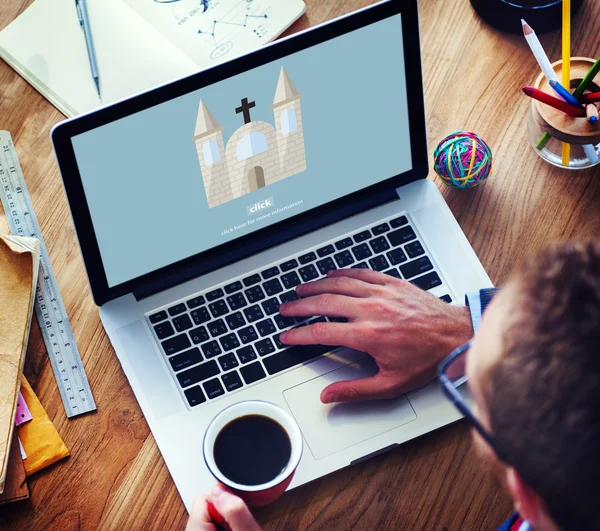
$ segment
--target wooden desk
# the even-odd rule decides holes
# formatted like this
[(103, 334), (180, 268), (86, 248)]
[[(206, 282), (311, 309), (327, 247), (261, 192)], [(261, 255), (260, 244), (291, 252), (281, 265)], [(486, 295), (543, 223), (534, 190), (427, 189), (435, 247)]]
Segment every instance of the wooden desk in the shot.
[[(12, 132), (98, 407), (97, 414), (67, 421), (37, 325), (34, 324), (25, 372), (71, 451), (72, 457), (30, 478), (31, 500), (0, 509), (2, 529), (182, 529), (187, 519), (186, 512), (100, 322), (97, 309), (92, 301), (57, 167), (51, 151), (48, 131), (63, 116), (3, 62), (0, 66), (0, 128)], [(473, 12), (467, 0), (422, 0), (420, 6), (429, 152), (445, 134), (462, 129), (475, 131), (488, 141), (494, 152), (495, 173), (488, 183), (471, 191), (450, 190), (437, 183), (494, 282), (501, 284), (524, 256), (558, 239), (594, 237), (600, 233), (600, 177), (598, 171), (571, 173), (554, 168), (537, 158), (525, 139), (528, 100), (520, 92), (521, 86), (532, 82), (539, 71), (522, 37), (504, 35), (483, 25)], [(386, 454), (288, 493), (274, 505), (255, 512), (266, 529), (403, 529), (494, 530), (511, 511), (511, 504), (481, 468), (470, 447), (470, 435), (464, 423), (458, 423)], [(589, 0), (575, 19), (572, 47), (574, 55), (597, 56), (600, 48), (600, 5)], [(296, 31), (369, 4), (369, 0), (307, 0), (307, 15), (291, 29)], [(31, 0), (4, 0), (0, 6), (0, 29), (20, 13)], [(551, 59), (560, 58), (560, 35), (555, 33), (541, 38)], [(6, 231), (6, 220), (0, 216), (0, 232)]]

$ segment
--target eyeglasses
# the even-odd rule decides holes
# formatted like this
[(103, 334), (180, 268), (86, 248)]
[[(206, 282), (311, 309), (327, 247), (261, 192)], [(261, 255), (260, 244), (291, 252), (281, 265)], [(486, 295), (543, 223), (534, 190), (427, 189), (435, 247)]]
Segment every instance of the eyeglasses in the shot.
[(442, 387), (443, 392), (465, 418), (494, 451), (500, 460), (507, 462), (505, 454), (499, 447), (497, 442), (493, 435), (489, 433), (473, 414), (468, 402), (470, 396), (468, 391), (466, 369), (466, 357), (471, 345), (471, 340), (460, 347), (456, 349), (442, 361), (438, 368), (438, 379)]

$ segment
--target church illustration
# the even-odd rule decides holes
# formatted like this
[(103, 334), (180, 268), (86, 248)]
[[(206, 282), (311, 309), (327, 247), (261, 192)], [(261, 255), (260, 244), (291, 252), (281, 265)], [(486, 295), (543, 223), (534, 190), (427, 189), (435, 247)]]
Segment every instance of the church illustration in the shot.
[(271, 123), (251, 120), (251, 113), (256, 104), (244, 97), (235, 112), (242, 115), (244, 124), (234, 132), (225, 145), (222, 133), (223, 128), (202, 100), (200, 100), (194, 137), (209, 207), (214, 207), (306, 170), (305, 150), (300, 101), (301, 96), (282, 66), (280, 73), (272, 106), (275, 128)]

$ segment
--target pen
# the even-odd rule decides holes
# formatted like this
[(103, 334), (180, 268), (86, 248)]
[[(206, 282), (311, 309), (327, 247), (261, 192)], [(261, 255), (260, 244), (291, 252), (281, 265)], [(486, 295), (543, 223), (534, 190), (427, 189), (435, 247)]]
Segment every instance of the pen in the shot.
[(581, 106), (580, 102), (575, 98), (573, 96), (568, 90), (555, 79), (551, 79), (549, 83), (551, 87), (555, 90), (557, 94), (565, 100), (569, 104), (577, 107)]
[(99, 98), (101, 97), (100, 86), (100, 81), (96, 57), (92, 35), (89, 15), (87, 9), (87, 4), (86, 0), (75, 0), (76, 8), (80, 24), (84, 34), (89, 62), (93, 80), (96, 86)]

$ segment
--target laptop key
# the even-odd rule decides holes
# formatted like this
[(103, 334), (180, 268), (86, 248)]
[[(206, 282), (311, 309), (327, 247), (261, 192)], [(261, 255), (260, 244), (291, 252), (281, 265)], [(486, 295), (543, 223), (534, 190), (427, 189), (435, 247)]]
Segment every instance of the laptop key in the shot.
[(239, 370), (246, 384), (250, 384), (267, 377), (264, 370), (259, 362), (255, 362), (251, 364), (244, 366)]
[(221, 299), (209, 304), (209, 309), (213, 317), (219, 317), (224, 315), (228, 313), (229, 309), (226, 304), (224, 299)]
[(171, 355), (188, 348), (192, 345), (186, 333), (180, 334), (164, 341), (161, 344), (165, 353), (168, 355)]
[(309, 252), (305, 254), (298, 257), (298, 260), (301, 265), (304, 265), (315, 260), (317, 258), (314, 252)]
[(337, 250), (342, 250), (352, 246), (354, 242), (351, 237), (347, 237), (335, 243), (335, 246)]
[(239, 375), (236, 371), (232, 371), (232, 372), (225, 374), (221, 378), (223, 383), (227, 391), (231, 392), (243, 386), (243, 384)]
[(168, 316), (166, 312), (165, 311), (161, 311), (156, 313), (149, 316), (149, 319), (152, 324), (155, 324), (168, 318)]
[(389, 268), (391, 266), (383, 255), (380, 255), (373, 258), (369, 259), (369, 264), (373, 270), (378, 271), (382, 271)]
[(280, 267), (283, 272), (286, 272), (296, 268), (298, 266), (298, 262), (294, 259), (292, 259), (287, 261), (280, 264)]
[(209, 340), (210, 339), (205, 327), (201, 326), (194, 329), (189, 332), (191, 339), (194, 344), (198, 344)]
[(353, 236), (355, 244), (356, 243), (360, 243), (367, 240), (371, 238), (371, 233), (369, 230), (365, 230)]
[(298, 275), (294, 270), (281, 276), (281, 280), (286, 289), (290, 289), (296, 286), (301, 283), (301, 281)]
[(390, 228), (388, 224), (387, 223), (383, 223), (376, 226), (371, 229), (374, 235), (379, 235), (384, 233), (390, 230)]
[(253, 322), (264, 317), (264, 315), (261, 309), (258, 305), (254, 305), (250, 307), (245, 309), (244, 308), (244, 313), (248, 322)]
[(294, 319), (295, 318), (283, 316), (281, 314), (277, 314), (274, 318), (276, 324), (279, 329), (282, 330), (289, 327), (293, 326), (295, 322)]
[(266, 280), (272, 278), (280, 274), (279, 268), (276, 265), (272, 267), (265, 270), (261, 273), (262, 278)]
[(254, 286), (244, 291), (246, 296), (246, 297), (250, 304), (263, 300), (266, 296), (261, 286)]
[(362, 269), (368, 269), (368, 264), (365, 262), (359, 262), (359, 263), (352, 265), (351, 268)]
[(385, 237), (386, 236), (380, 236), (373, 239), (369, 243), (374, 253), (378, 254), (388, 250), (390, 246)]
[(248, 304), (242, 293), (235, 293), (235, 294), (228, 296), (226, 300), (232, 310), (236, 310), (242, 308)]
[(243, 287), (242, 283), (239, 281), (237, 281), (232, 283), (225, 286), (224, 289), (227, 294), (231, 294), (237, 291), (240, 291)]
[(202, 352), (206, 358), (211, 358), (216, 356), (222, 353), (222, 351), (219, 345), (215, 339), (201, 345)]
[(348, 266), (355, 262), (355, 261), (350, 251), (346, 250), (334, 255), (335, 261), (336, 261), (339, 268), (343, 268)]
[(272, 315), (278, 312), (279, 310), (280, 304), (277, 298), (273, 296), (273, 298), (267, 300), (261, 303), (264, 311), (266, 315)]
[(223, 371), (227, 371), (238, 366), (239, 362), (233, 353), (228, 353), (218, 358), (217, 362), (218, 361)]
[(265, 356), (275, 351), (275, 347), (270, 339), (267, 338), (257, 342), (255, 345), (254, 345), (257, 351), (261, 356)]
[(280, 333), (273, 335), (272, 340), (274, 341), (275, 345), (279, 351), (280, 350), (283, 349), (287, 347), (287, 345), (283, 344), (280, 338)]
[(424, 256), (400, 266), (401, 272), (405, 279), (410, 279), (423, 273), (429, 271), (433, 269), (433, 265), (427, 256)]
[(154, 330), (159, 340), (161, 340), (171, 336), (175, 334), (175, 332), (171, 324), (167, 321), (168, 322), (161, 323), (154, 326)]
[(357, 260), (363, 260), (370, 257), (373, 254), (369, 247), (366, 243), (362, 243), (350, 249)]
[(317, 250), (317, 252), (318, 256), (322, 258), (331, 254), (335, 252), (335, 249), (333, 245), (328, 245), (326, 246), (321, 248)]
[(389, 260), (392, 265), (396, 265), (407, 261), (407, 258), (402, 248), (397, 248), (387, 253), (387, 256)]
[(440, 297), (439, 296), (440, 300), (441, 300), (447, 303), (451, 303), (453, 302), (451, 296), (447, 294)]
[(388, 234), (388, 237), (392, 246), (396, 247), (400, 245), (416, 239), (416, 235), (414, 231), (411, 226), (407, 226), (396, 230)]
[(322, 275), (326, 275), (328, 271), (333, 270), (338, 268), (331, 257), (328, 257), (324, 259), (317, 262), (317, 266), (321, 274)]
[(235, 333), (229, 333), (218, 339), (224, 352), (227, 352), (239, 347), (240, 343)]
[(179, 371), (183, 369), (201, 362), (204, 359), (198, 347), (192, 349), (179, 354), (173, 356), (168, 359), (172, 367), (175, 372)]
[(279, 279), (275, 278), (268, 281), (263, 284), (264, 290), (267, 296), (272, 296), (277, 294), (283, 291), (283, 287)]
[(318, 277), (319, 273), (313, 264), (310, 264), (306, 266), (299, 269), (299, 272), (303, 282), (308, 282)]
[(243, 365), (257, 358), (257, 355), (252, 344), (242, 348), (236, 351), (237, 356), (239, 360)]
[(227, 327), (223, 319), (218, 319), (206, 325), (212, 337), (216, 337), (225, 333), (228, 331)]
[(196, 383), (198, 383), (213, 377), (220, 373), (220, 370), (215, 360), (209, 361), (191, 368), (176, 375), (181, 387), (187, 387)]
[(200, 295), (200, 296), (195, 297), (187, 301), (187, 305), (189, 309), (193, 309), (199, 306), (200, 306), (206, 302), (204, 297)]
[(333, 323), (347, 323), (348, 321), (348, 319), (344, 317), (328, 317), (328, 320)]
[(238, 334), (242, 343), (246, 344), (258, 339), (257, 332), (253, 326), (249, 326), (238, 331)]
[(268, 373), (272, 375), (305, 362), (309, 361), (319, 356), (335, 349), (337, 347), (332, 347), (320, 345), (304, 345), (292, 347), (272, 355), (264, 359), (263, 362)]
[(221, 288), (217, 288), (217, 289), (211, 291), (205, 294), (207, 300), (209, 301), (213, 301), (221, 297), (223, 297), (224, 294), (222, 289)]
[(206, 402), (206, 398), (200, 386), (198, 385), (191, 388), (185, 390), (184, 393), (188, 402), (191, 407), (193, 407)]
[(206, 307), (203, 307), (196, 310), (193, 310), (190, 314), (193, 320), (196, 325), (202, 324), (210, 320), (211, 317)]
[(390, 221), (390, 224), (392, 228), (397, 228), (402, 226), (408, 224), (408, 221), (405, 215)]
[(268, 318), (259, 322), (255, 325), (261, 337), (264, 337), (276, 332), (276, 328), (271, 318)]
[(204, 390), (206, 394), (209, 399), (213, 399), (223, 395), (225, 392), (221, 384), (220, 379), (216, 378), (203, 383)]
[(408, 255), (411, 259), (423, 255), (425, 252), (420, 242), (418, 240), (408, 244), (405, 246), (405, 250)]
[(190, 318), (187, 314), (183, 314), (173, 319), (173, 324), (177, 332), (182, 332), (192, 327), (193, 326), (192, 322)]
[(296, 290), (292, 290), (281, 295), (280, 296), (281, 303), (285, 303), (297, 300), (299, 300), (299, 297), (295, 291)]
[(436, 272), (431, 272), (427, 274), (410, 281), (415, 285), (420, 288), (424, 290), (429, 290), (433, 288), (442, 284), (442, 282), (439, 276)]
[(184, 303), (180, 303), (168, 309), (168, 312), (170, 316), (174, 316), (182, 313), (186, 311), (186, 307)]
[(244, 286), (248, 287), (258, 283), (262, 280), (259, 274), (255, 274), (250, 276), (243, 279), (243, 282)]
[(242, 314), (238, 311), (225, 317), (225, 319), (228, 325), (230, 330), (234, 330), (246, 324), (246, 322)]
[(400, 279), (402, 278), (399, 272), (396, 268), (394, 268), (383, 272), (385, 273), (384, 274)]
[(308, 321), (308, 325), (310, 325), (322, 322), (327, 322), (327, 320), (324, 316), (320, 316), (320, 317), (315, 318)]

